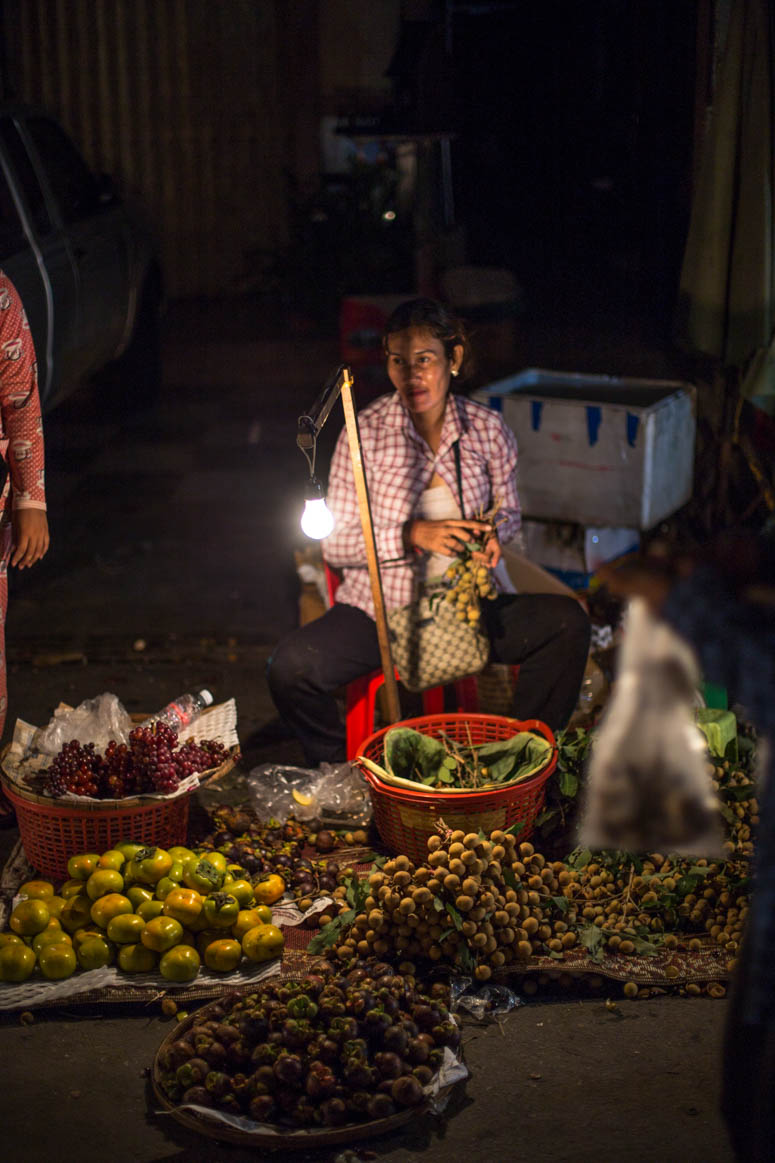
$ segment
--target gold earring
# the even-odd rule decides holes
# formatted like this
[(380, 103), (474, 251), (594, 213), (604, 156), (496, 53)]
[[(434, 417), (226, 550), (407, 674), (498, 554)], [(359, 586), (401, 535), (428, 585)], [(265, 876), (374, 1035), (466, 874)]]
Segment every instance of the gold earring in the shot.
[(452, 369), (450, 374), (454, 377), (458, 377), (458, 370), (456, 369)]

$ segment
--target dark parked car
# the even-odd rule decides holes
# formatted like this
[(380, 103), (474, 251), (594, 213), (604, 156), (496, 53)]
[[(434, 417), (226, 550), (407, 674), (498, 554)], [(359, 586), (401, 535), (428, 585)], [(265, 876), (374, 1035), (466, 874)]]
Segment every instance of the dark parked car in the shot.
[(160, 376), (159, 315), (163, 297), (161, 272), (152, 237), (137, 213), (121, 199), (110, 177), (93, 174), (62, 127), (46, 113), (20, 106), (0, 106), (0, 264), (18, 288), (29, 318), (38, 360), (40, 392), (43, 408), (48, 410), (89, 376), (108, 367), (123, 372), (127, 387), (127, 402), (149, 403), (158, 389)]

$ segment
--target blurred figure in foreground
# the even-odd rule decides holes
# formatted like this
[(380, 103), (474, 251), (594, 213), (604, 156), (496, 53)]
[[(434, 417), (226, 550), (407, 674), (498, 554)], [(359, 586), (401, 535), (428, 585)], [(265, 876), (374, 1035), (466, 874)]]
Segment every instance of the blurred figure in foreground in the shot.
[(775, 740), (775, 539), (744, 532), (727, 531), (703, 553), (682, 558), (647, 558), (640, 562), (600, 568), (601, 579), (615, 595), (642, 598), (694, 647), (706, 680), (726, 686), (734, 702), (743, 705), (760, 738), (759, 824), (754, 861), (754, 885), (745, 936), (732, 985), (724, 1040), (722, 1109), (736, 1155), (747, 1163), (763, 1163), (772, 1159), (775, 1140), (775, 783), (773, 779), (773, 744)]

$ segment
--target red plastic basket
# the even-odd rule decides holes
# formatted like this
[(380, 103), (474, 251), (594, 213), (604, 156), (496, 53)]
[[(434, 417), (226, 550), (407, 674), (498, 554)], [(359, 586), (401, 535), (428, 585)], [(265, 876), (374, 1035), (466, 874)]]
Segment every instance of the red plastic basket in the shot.
[[(375, 823), (382, 841), (393, 852), (407, 855), (417, 863), (427, 857), (427, 838), (437, 832), (437, 820), (442, 819), (449, 828), (489, 833), (497, 829), (504, 830), (520, 823), (519, 838), (524, 840), (531, 834), (535, 820), (544, 803), (546, 782), (556, 767), (557, 754), (554, 736), (549, 727), (537, 720), (522, 721), (498, 715), (455, 713), (417, 717), (391, 725), (410, 727), (427, 735), (439, 737), (442, 732), (460, 744), (475, 744), (506, 739), (521, 731), (536, 731), (551, 743), (553, 750), (547, 766), (534, 776), (510, 787), (479, 792), (463, 793), (404, 789), (383, 782), (362, 764), (361, 770), (369, 785)], [(368, 737), (360, 746), (358, 753), (381, 765), (384, 759), (384, 738), (390, 727), (385, 727)]]
[(103, 804), (66, 806), (48, 801), (39, 796), (24, 794), (7, 779), (3, 779), (3, 791), (15, 809), (22, 844), (28, 863), (42, 875), (53, 881), (67, 880), (67, 862), (71, 856), (84, 852), (103, 853), (122, 840), (130, 840), (163, 847), (185, 843), (188, 823), (190, 792), (170, 800), (131, 799), (109, 806)]

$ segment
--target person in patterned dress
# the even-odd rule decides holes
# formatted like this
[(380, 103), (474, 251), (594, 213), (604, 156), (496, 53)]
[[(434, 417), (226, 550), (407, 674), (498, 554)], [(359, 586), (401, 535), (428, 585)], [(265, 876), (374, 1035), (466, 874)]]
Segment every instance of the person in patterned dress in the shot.
[(4, 728), (7, 709), (7, 685), (5, 651), (5, 619), (8, 595), (8, 567), (29, 568), (47, 553), (49, 541), (44, 482), (44, 445), (35, 351), (28, 321), (16, 288), (6, 274), (0, 269), (0, 450), (6, 474), (0, 498), (0, 736)]
[[(482, 604), (481, 619), (491, 644), (491, 662), (521, 665), (512, 702), (516, 718), (542, 720), (555, 731), (565, 726), (574, 710), (587, 659), (590, 633), (588, 616), (576, 598), (560, 594), (516, 594), (502, 559), (502, 544), (520, 542), (521, 512), (516, 483), (517, 442), (497, 412), (449, 390), (466, 364), (467, 339), (461, 323), (435, 300), (415, 298), (399, 306), (387, 322), (384, 341), (388, 376), (395, 390), (375, 400), (359, 413), (359, 427), (386, 608), (390, 610), (406, 605), (428, 584), (441, 576), (472, 534), (486, 537), (480, 559), (493, 573), (498, 596)], [(309, 766), (345, 760), (345, 733), (335, 696), (336, 689), (381, 665), (370, 578), (347, 438), (342, 430), (332, 460), (327, 500), (336, 524), (323, 545), (324, 559), (343, 575), (333, 606), (322, 616), (290, 633), (277, 646), (267, 665), (267, 680), (278, 712), (300, 740)], [(492, 525), (473, 516), (497, 508)]]

